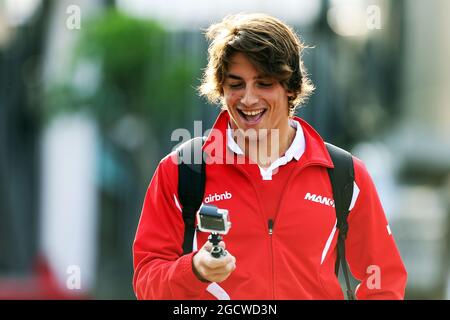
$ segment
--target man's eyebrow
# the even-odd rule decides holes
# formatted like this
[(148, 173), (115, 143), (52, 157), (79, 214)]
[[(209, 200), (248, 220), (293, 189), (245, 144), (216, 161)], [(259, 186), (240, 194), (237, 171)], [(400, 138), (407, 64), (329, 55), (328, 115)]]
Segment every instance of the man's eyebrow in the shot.
[[(226, 78), (228, 78), (236, 80), (242, 80), (243, 78), (237, 75), (231, 73), (227, 73), (229, 74), (226, 74)], [(265, 75), (261, 74), (263, 75), (259, 75), (253, 78), (256, 80), (258, 80), (270, 78), (270, 76), (266, 75)]]
[(242, 77), (239, 76), (234, 74), (228, 73), (227, 75), (226, 73), (226, 78), (228, 78), (236, 80), (242, 80)]

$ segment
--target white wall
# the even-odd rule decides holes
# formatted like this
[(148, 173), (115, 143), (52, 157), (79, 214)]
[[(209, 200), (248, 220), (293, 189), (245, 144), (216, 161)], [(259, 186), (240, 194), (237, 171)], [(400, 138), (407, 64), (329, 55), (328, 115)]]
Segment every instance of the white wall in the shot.
[(97, 143), (98, 137), (96, 124), (88, 118), (81, 115), (67, 115), (56, 118), (46, 129), (42, 139), (42, 149), (41, 222), (40, 229), (41, 249), (57, 279), (62, 289), (68, 289), (66, 283), (76, 270), (80, 271), (80, 281), (82, 291), (88, 291), (93, 287), (95, 280), (97, 249), (98, 198), (96, 184), (97, 170), (96, 165), (98, 149)]

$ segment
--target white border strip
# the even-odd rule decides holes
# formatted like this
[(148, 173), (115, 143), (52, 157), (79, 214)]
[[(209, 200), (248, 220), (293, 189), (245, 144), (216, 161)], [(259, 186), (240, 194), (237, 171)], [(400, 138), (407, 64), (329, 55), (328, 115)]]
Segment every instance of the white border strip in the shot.
[[(328, 238), (322, 253), (320, 265), (321, 263), (321, 266), (328, 252), (337, 229), (337, 219), (336, 221), (332, 231), (331, 232), (330, 236)], [(358, 186), (355, 181), (354, 183), (353, 190), (353, 194), (349, 210), (350, 211), (353, 209), (359, 195), (360, 191), (360, 190)]]
[(354, 207), (360, 192), (360, 190), (355, 181), (354, 183), (353, 190), (353, 194), (351, 202), (349, 209), (350, 212)]
[(218, 283), (213, 282), (208, 286), (206, 290), (215, 297), (219, 300), (231, 300), (230, 297), (224, 289), (217, 284)]
[(337, 227), (337, 219), (334, 225), (333, 229), (326, 243), (324, 250), (323, 250), (320, 264), (322, 265), (323, 262), (325, 258), (330, 246), (335, 234), (336, 230), (337, 230), (336, 225)]
[(174, 198), (174, 201), (176, 206), (180, 211), (181, 213), (182, 211), (182, 210), (177, 198), (175, 194), (173, 194)]

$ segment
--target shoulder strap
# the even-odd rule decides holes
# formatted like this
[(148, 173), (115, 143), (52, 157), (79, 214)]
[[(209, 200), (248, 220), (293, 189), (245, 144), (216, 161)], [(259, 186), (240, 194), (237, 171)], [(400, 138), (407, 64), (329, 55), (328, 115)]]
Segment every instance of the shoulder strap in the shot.
[(202, 147), (205, 137), (197, 137), (186, 142), (179, 146), (177, 150), (178, 156), (178, 196), (182, 210), (182, 214), (184, 222), (184, 230), (183, 255), (192, 252), (195, 225), (195, 214), (202, 202), (204, 194), (206, 178), (205, 171), (206, 167), (203, 155)]
[(354, 300), (355, 297), (350, 285), (348, 270), (345, 254), (345, 240), (347, 235), (348, 227), (347, 219), (353, 194), (354, 174), (354, 169), (352, 155), (348, 152), (331, 144), (325, 143), (334, 165), (334, 169), (332, 168), (328, 169), (328, 172), (333, 191), (334, 202), (337, 220), (337, 227), (339, 231), (337, 248), (338, 250), (338, 254), (335, 266), (336, 277), (338, 276), (339, 270), (339, 264), (341, 264), (345, 278), (347, 289), (347, 295), (349, 300)]

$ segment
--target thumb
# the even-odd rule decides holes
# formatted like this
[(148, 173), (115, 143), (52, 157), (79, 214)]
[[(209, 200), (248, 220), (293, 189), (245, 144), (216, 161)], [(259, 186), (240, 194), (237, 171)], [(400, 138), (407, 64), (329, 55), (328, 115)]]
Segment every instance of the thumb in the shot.
[[(209, 252), (211, 252), (212, 248), (213, 247), (211, 242), (207, 241), (206, 241), (202, 247), (201, 249), (205, 250)], [(225, 250), (226, 248), (226, 246), (224, 241), (220, 241), (219, 244), (219, 246), (224, 248)]]
[(205, 251), (210, 252), (212, 249), (212, 244), (208, 241), (206, 241), (202, 247), (201, 250), (207, 250)]

